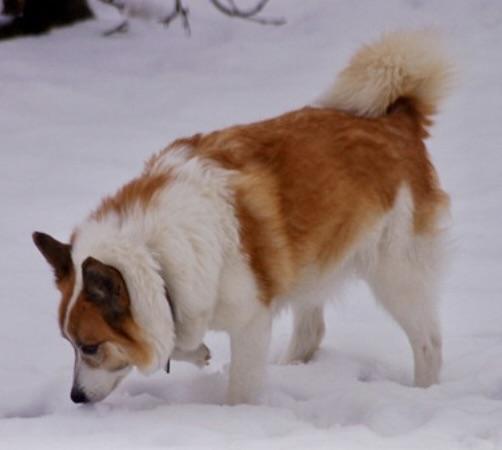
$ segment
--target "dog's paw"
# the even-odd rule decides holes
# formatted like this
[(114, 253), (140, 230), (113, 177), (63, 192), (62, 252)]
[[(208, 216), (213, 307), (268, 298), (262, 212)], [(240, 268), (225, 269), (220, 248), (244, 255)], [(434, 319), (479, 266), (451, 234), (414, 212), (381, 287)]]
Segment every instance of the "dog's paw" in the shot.
[(278, 358), (277, 363), (279, 365), (301, 365), (309, 363), (313, 357), (313, 352), (306, 353), (300, 354), (295, 354), (293, 355), (288, 352), (283, 354)]
[(300, 359), (294, 359), (284, 356), (280, 358), (279, 358), (277, 362), (278, 365), (301, 365), (306, 364), (306, 361), (304, 361)]
[(175, 349), (173, 353), (172, 358), (179, 361), (183, 361), (191, 363), (201, 368), (208, 365), (211, 357), (211, 354), (209, 349), (206, 345), (202, 343), (197, 349), (189, 351), (183, 351), (179, 349)]
[(209, 365), (209, 364), (211, 357), (211, 353), (209, 349), (205, 344), (202, 344), (194, 351), (193, 356), (193, 360), (192, 362), (199, 367), (203, 367)]

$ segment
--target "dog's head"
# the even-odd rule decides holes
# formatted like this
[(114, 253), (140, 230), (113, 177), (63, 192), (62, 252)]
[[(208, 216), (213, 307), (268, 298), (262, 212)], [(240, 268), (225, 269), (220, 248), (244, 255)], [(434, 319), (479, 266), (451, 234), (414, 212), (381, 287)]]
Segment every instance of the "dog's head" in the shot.
[[(151, 372), (153, 367), (166, 362), (159, 362), (158, 350), (143, 328), (142, 323), (138, 323), (124, 274), (118, 269), (92, 257), (87, 257), (77, 265), (72, 259), (72, 246), (58, 241), (46, 234), (35, 232), (33, 236), (34, 243), (54, 270), (56, 285), (62, 296), (59, 311), (59, 323), (63, 337), (71, 343), (75, 352), (74, 376), (71, 397), (75, 403), (96, 402), (106, 397), (130, 371), (133, 366), (145, 372)], [(163, 355), (164, 360), (170, 356)]]

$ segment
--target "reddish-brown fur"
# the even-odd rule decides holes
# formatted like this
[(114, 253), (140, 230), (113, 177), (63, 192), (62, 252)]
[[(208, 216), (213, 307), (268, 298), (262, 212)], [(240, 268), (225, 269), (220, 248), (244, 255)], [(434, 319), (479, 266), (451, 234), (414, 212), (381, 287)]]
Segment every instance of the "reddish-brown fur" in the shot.
[(110, 370), (115, 370), (125, 363), (133, 363), (140, 367), (147, 365), (151, 357), (147, 347), (144, 343), (141, 333), (131, 315), (130, 311), (118, 322), (112, 324), (108, 322), (102, 309), (87, 298), (83, 291), (77, 299), (70, 312), (67, 329), (73, 340), (77, 345), (92, 345), (104, 343), (118, 345), (124, 352), (121, 359), (109, 351), (110, 346), (105, 346), (101, 358), (101, 367)]
[(59, 307), (59, 312), (58, 317), (61, 330), (63, 330), (64, 323), (68, 306), (73, 293), (75, 282), (75, 273), (73, 267), (70, 273), (60, 280), (56, 282), (58, 288), (62, 296)]
[(260, 282), (264, 301), (268, 304), (273, 297), (284, 292), (298, 274), (300, 269), (311, 263), (323, 265), (335, 263), (374, 222), (392, 207), (398, 190), (404, 183), (410, 187), (414, 202), (414, 228), (417, 235), (435, 232), (437, 215), (448, 203), (448, 197), (439, 187), (436, 174), (429, 160), (423, 140), (427, 135), (425, 126), (430, 124), (429, 119), (416, 111), (410, 102), (402, 99), (393, 105), (388, 115), (377, 118), (362, 118), (331, 109), (306, 108), (285, 114), (276, 118), (244, 126), (237, 126), (192, 138), (175, 141), (166, 151), (174, 147), (191, 146), (195, 154), (215, 161), (224, 167), (235, 171), (236, 207), (241, 227), (242, 244), (250, 259), (251, 266)]
[(99, 207), (92, 213), (92, 218), (99, 220), (110, 212), (115, 212), (119, 218), (129, 209), (137, 205), (145, 210), (155, 197), (155, 196), (166, 184), (170, 178), (168, 173), (157, 173), (153, 175), (145, 171), (142, 175), (123, 186), (115, 195), (104, 198)]
[[(68, 312), (68, 306), (74, 290), (75, 280), (75, 274), (73, 269), (69, 274), (56, 282), (62, 296), (59, 308), (59, 324), (63, 335), (68, 332), (73, 342), (77, 345), (93, 345), (106, 342), (118, 345), (123, 350), (123, 354), (119, 356), (114, 352), (110, 352), (110, 345), (100, 346), (100, 367), (115, 371), (126, 363), (133, 363), (140, 367), (148, 364), (151, 357), (148, 347), (143, 341), (141, 331), (133, 320), (129, 307), (130, 301), (127, 290), (123, 288), (121, 302), (127, 306), (125, 314), (115, 321), (106, 320), (105, 305), (100, 306), (87, 297), (85, 290), (80, 293), (71, 310), (66, 329), (65, 323)], [(91, 367), (97, 362), (94, 358), (88, 358), (87, 362)], [(122, 278), (118, 271), (118, 276)]]

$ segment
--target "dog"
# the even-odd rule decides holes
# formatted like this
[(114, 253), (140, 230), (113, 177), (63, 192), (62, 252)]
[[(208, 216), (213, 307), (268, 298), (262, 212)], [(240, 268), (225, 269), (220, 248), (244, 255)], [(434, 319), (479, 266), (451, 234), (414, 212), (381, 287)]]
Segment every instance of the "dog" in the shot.
[(427, 387), (438, 382), (441, 364), (441, 335), (437, 309), (449, 197), (442, 189), (424, 144), (432, 117), (449, 86), (450, 64), (439, 50), (435, 36), (424, 32), (400, 32), (388, 34), (357, 52), (326, 93), (315, 104), (271, 119), (177, 140), (148, 160), (142, 173), (100, 204), (73, 232), (68, 243), (62, 243), (44, 233), (34, 232), (34, 243), (52, 267), (60, 294), (59, 323), (63, 335), (75, 349), (74, 380), (70, 398), (77, 403), (96, 402), (106, 397), (134, 366), (146, 374), (165, 368), (171, 358), (182, 358), (204, 366), (210, 355), (202, 340), (208, 330), (223, 330), (229, 334), (231, 349), (227, 403), (255, 403), (263, 384), (273, 316), (284, 307), (292, 308), (295, 329), (282, 362), (309, 362), (324, 336), (323, 304), (332, 294), (331, 288), (353, 274), (366, 281), (378, 301), (404, 330), (413, 349), (416, 386)]

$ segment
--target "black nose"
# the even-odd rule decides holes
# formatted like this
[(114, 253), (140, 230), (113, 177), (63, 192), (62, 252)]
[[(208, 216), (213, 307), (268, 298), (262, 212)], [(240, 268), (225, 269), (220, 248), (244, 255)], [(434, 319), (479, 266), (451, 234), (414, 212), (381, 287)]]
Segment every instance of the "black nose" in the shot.
[(74, 403), (85, 403), (89, 402), (89, 400), (86, 395), (82, 390), (77, 387), (73, 387), (71, 391), (71, 398)]

